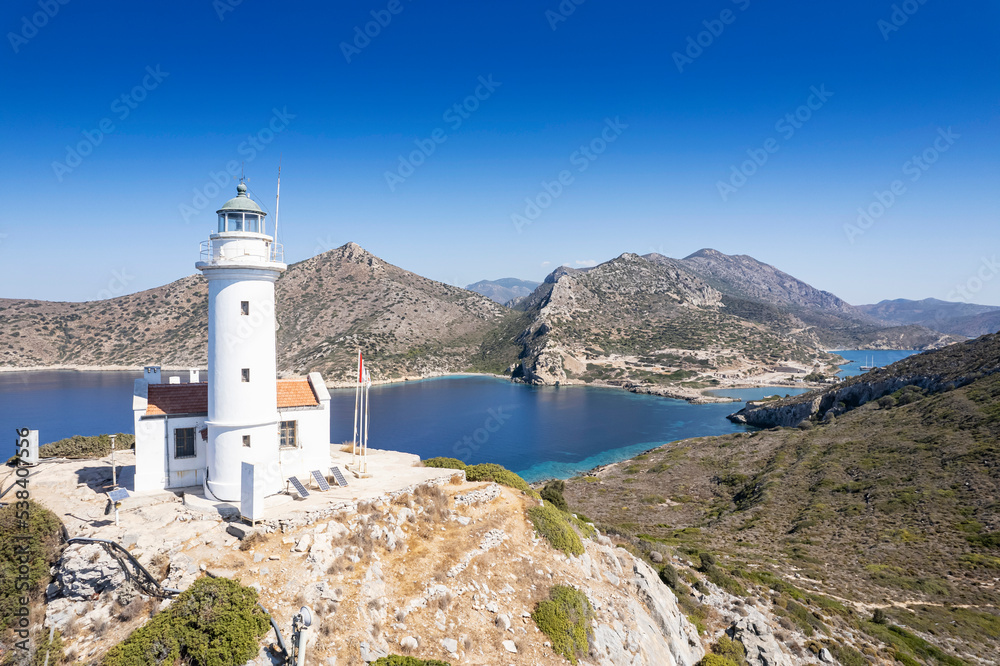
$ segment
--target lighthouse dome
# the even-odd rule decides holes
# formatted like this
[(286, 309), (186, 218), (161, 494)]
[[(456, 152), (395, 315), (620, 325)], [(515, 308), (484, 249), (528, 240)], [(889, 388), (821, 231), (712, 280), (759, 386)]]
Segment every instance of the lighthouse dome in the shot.
[(237, 186), (237, 196), (226, 202), (218, 212), (229, 211), (251, 211), (263, 214), (262, 210), (247, 194), (247, 189), (245, 184), (241, 182)]

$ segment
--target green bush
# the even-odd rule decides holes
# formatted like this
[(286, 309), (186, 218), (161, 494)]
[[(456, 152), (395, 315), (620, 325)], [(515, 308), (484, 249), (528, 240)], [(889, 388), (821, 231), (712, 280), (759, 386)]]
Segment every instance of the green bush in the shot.
[(439, 468), (446, 468), (463, 470), (467, 468), (467, 465), (462, 461), (454, 458), (446, 457), (434, 457), (423, 461), (424, 467)]
[(724, 635), (711, 647), (713, 653), (730, 661), (738, 666), (747, 666), (745, 646), (741, 642), (732, 640), (728, 636)]
[(739, 666), (730, 659), (714, 654), (708, 654), (697, 663), (696, 666)]
[[(85, 436), (77, 435), (40, 446), (39, 453), (41, 457), (58, 457), (78, 459), (99, 458), (111, 455), (111, 441), (109, 435), (105, 434), (97, 436)], [(134, 448), (135, 439), (134, 434), (126, 433), (117, 433), (115, 444), (115, 450), (124, 450)]]
[[(19, 599), (24, 596), (33, 598), (40, 594), (42, 588), (49, 580), (51, 567), (59, 558), (61, 550), (62, 524), (56, 515), (32, 500), (26, 500), (27, 504), (18, 508), (15, 494), (20, 489), (16, 487), (6, 496), (12, 503), (0, 509), (0, 627), (9, 627), (15, 612), (20, 606)], [(20, 565), (28, 565), (27, 582), (28, 590), (17, 590)], [(26, 510), (29, 514), (24, 524), (17, 514)], [(16, 553), (15, 548), (27, 548), (27, 553)], [(27, 535), (26, 539), (15, 538)]]
[(526, 481), (518, 475), (497, 464), (489, 463), (483, 463), (465, 467), (466, 476), (469, 481), (490, 481), (522, 491), (537, 498), (539, 493), (530, 488)]
[(389, 655), (389, 656), (380, 658), (370, 664), (370, 666), (450, 666), (450, 663), (437, 660), (424, 660), (409, 656)]
[(241, 666), (258, 654), (260, 638), (269, 630), (269, 617), (257, 604), (257, 592), (230, 579), (205, 577), (198, 580), (175, 600), (169, 607), (108, 652), (102, 662), (102, 666), (171, 666), (182, 661), (197, 666)]
[(676, 569), (670, 563), (665, 563), (660, 570), (659, 574), (661, 581), (676, 591), (680, 580)]
[(528, 516), (538, 534), (548, 540), (552, 547), (575, 556), (581, 556), (585, 551), (580, 537), (574, 530), (564, 513), (555, 508), (552, 504), (546, 502), (543, 506), (535, 506), (528, 509)]
[(558, 585), (549, 590), (549, 599), (539, 602), (532, 616), (538, 627), (550, 639), (554, 651), (569, 660), (572, 664), (576, 664), (579, 657), (589, 653), (589, 639), (588, 632), (592, 615), (592, 609), (584, 593), (571, 587)]
[(561, 511), (568, 512), (569, 508), (563, 494), (565, 487), (565, 482), (561, 480), (554, 480), (547, 483), (540, 492), (541, 499), (549, 502)]

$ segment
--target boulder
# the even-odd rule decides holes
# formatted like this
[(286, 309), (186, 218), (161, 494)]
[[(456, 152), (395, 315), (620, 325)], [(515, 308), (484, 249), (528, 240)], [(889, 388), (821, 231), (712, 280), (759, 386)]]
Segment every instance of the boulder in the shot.
[(258, 529), (239, 523), (234, 522), (228, 524), (226, 528), (227, 533), (238, 538), (238, 539), (243, 540), (257, 533)]
[(306, 534), (301, 537), (292, 550), (295, 552), (307, 552), (311, 543), (311, 536), (308, 534)]
[(117, 589), (125, 583), (126, 577), (118, 562), (107, 553), (103, 547), (97, 544), (72, 544), (67, 547), (59, 564), (56, 576), (57, 584), (63, 595), (72, 599), (87, 600), (104, 591)]
[(764, 621), (747, 618), (742, 618), (733, 624), (731, 629), (734, 639), (742, 643), (746, 651), (747, 662), (751, 666), (793, 666), (792, 660), (782, 649), (780, 645), (773, 635), (771, 628)]
[(400, 641), (400, 646), (405, 650), (416, 650), (419, 646), (419, 642), (415, 637), (411, 636), (405, 636)]
[(445, 650), (451, 654), (457, 653), (458, 648), (458, 644), (457, 640), (453, 639), (442, 639), (440, 642), (442, 646)]

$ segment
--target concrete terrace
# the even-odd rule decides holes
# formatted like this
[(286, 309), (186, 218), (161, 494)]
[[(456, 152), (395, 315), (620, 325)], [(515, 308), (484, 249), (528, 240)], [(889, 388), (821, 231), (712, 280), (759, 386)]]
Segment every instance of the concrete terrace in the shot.
[[(111, 539), (128, 544), (143, 536), (154, 536), (158, 539), (183, 541), (208, 528), (208, 523), (197, 527), (191, 523), (206, 521), (215, 525), (239, 517), (239, 503), (212, 502), (204, 497), (201, 487), (134, 494), (125, 501), (119, 513), (119, 526), (114, 526), (114, 512), (105, 513), (112, 478), (110, 456), (98, 459), (47, 459), (32, 470), (28, 480), (31, 497), (55, 513), (66, 525), (69, 535)], [(370, 449), (368, 459), (370, 478), (358, 478), (348, 471), (352, 453), (340, 451), (340, 444), (331, 446), (331, 464), (340, 467), (349, 485), (345, 487), (332, 486), (329, 491), (321, 492), (307, 479), (301, 479), (311, 494), (303, 499), (293, 492), (266, 497), (263, 524), (277, 529), (281, 523), (301, 525), (354, 508), (357, 504), (399, 494), (419, 485), (447, 483), (459, 471), (420, 467), (418, 456), (395, 451)], [(134, 456), (131, 451), (117, 451), (116, 456), (119, 486), (131, 490), (131, 480), (134, 475)], [(12, 483), (14, 477), (10, 476), (2, 480), (4, 489)]]

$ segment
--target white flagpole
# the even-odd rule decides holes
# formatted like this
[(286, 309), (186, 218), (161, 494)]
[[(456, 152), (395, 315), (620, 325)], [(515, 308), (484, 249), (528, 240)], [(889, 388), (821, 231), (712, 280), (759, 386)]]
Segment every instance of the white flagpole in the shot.
[(363, 441), (362, 464), (363, 466), (362, 473), (367, 474), (367, 455), (368, 435), (369, 413), (369, 390), (371, 385), (370, 376), (366, 368), (365, 377), (365, 386), (364, 390), (365, 394), (364, 409), (365, 409), (364, 418), (364, 436)]
[(356, 464), (357, 460), (358, 432), (359, 401), (360, 397), (361, 381), (361, 364), (362, 360), (361, 351), (359, 348), (358, 361), (358, 382), (356, 385), (356, 400), (354, 414), (354, 430), (352, 450), (352, 464)]

